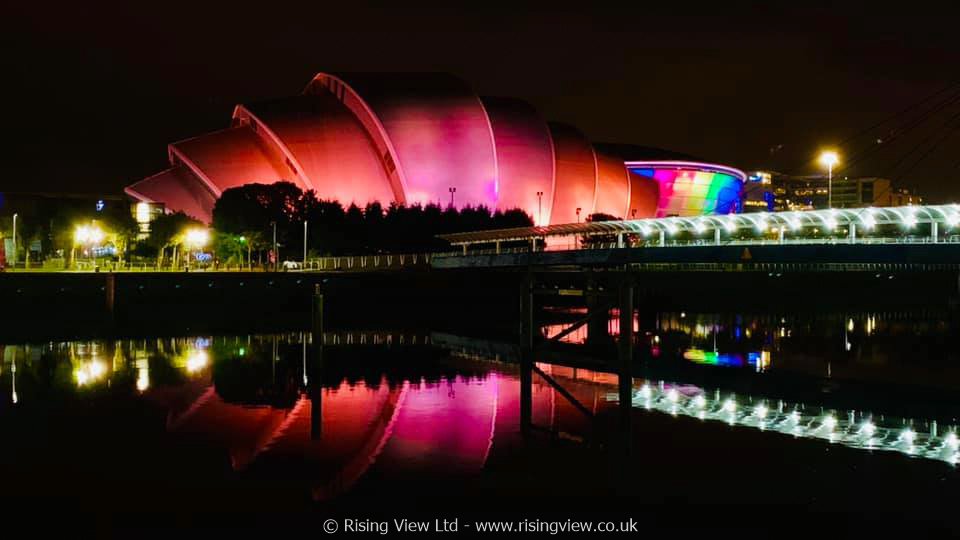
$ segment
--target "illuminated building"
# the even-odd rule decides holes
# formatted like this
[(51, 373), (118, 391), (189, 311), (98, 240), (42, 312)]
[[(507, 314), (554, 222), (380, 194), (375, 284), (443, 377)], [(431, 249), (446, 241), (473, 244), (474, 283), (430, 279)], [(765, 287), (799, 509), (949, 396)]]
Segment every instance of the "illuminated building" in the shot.
[[(842, 178), (834, 177), (832, 184), (832, 201), (835, 208), (886, 207), (915, 205), (923, 204), (923, 198), (913, 191), (895, 186), (892, 180), (879, 177), (870, 177)], [(814, 175), (798, 176), (772, 173), (772, 191), (774, 195), (774, 211), (794, 211), (828, 209), (828, 179), (826, 175)], [(748, 188), (746, 198), (750, 198)]]
[(739, 212), (745, 175), (741, 171), (725, 166), (683, 161), (627, 161), (626, 166), (631, 176), (655, 181), (655, 188), (657, 195), (657, 204), (655, 217), (680, 216), (691, 216), (709, 214), (726, 214)]
[[(531, 105), (515, 99), (480, 97), (463, 81), (444, 74), (334, 74), (317, 73), (300, 95), (235, 108), (229, 128), (168, 145), (168, 169), (125, 188), (127, 193), (138, 201), (163, 203), (169, 208), (210, 222), (214, 203), (224, 190), (250, 183), (292, 182), (304, 190), (315, 190), (318, 197), (361, 206), (373, 201), (406, 204), (445, 204), (455, 189), (457, 206), (484, 205), (492, 209), (522, 208), (539, 225), (572, 222), (598, 212), (619, 218), (735, 211), (744, 175), (735, 169), (686, 161), (652, 162), (636, 167), (624, 166), (624, 156), (602, 145), (592, 144), (576, 127), (546, 122)], [(630, 159), (662, 159), (662, 154), (631, 154)]]

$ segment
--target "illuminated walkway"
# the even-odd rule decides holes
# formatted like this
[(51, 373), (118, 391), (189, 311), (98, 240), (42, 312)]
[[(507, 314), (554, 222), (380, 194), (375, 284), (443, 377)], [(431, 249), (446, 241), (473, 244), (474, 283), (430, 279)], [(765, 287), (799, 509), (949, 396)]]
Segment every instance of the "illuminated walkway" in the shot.
[(580, 249), (626, 247), (671, 247), (717, 245), (897, 244), (960, 243), (960, 204), (865, 208), (656, 218), (569, 224), (450, 234), (439, 236), (459, 248), (458, 253), (465, 254), (471, 246), (494, 246), (490, 251), (502, 254), (506, 249), (503, 243), (526, 242), (537, 250)]

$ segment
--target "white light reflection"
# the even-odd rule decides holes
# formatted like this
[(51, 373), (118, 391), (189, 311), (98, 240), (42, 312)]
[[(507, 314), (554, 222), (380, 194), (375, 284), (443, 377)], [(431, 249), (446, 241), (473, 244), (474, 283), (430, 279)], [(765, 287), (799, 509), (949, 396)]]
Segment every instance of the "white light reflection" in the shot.
[[(770, 408), (765, 400), (756, 400), (754, 405), (741, 411), (734, 396), (721, 397), (719, 390), (708, 390), (689, 385), (678, 386), (673, 382), (647, 381), (637, 393), (633, 405), (673, 415), (685, 415), (704, 420), (720, 421), (732, 425), (745, 426), (792, 435), (796, 437), (819, 439), (858, 449), (893, 451), (913, 457), (919, 457), (954, 463), (958, 459), (960, 446), (955, 426), (950, 426), (939, 435), (932, 422), (892, 418), (876, 417), (865, 411), (837, 411), (823, 412), (820, 407), (801, 403), (787, 404), (780, 401), (775, 408)], [(919, 421), (930, 428), (903, 427), (906, 425), (915, 425)], [(749, 396), (739, 396), (753, 401)]]

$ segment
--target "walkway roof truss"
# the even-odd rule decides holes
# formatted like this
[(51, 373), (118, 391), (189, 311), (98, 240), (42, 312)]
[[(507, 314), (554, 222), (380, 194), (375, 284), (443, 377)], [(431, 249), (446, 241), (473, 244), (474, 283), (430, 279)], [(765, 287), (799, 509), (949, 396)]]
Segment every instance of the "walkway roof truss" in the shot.
[(702, 234), (719, 229), (732, 235), (740, 229), (751, 228), (759, 232), (766, 231), (774, 227), (797, 231), (810, 227), (832, 230), (840, 226), (855, 225), (858, 230), (869, 231), (880, 225), (900, 225), (907, 232), (919, 224), (935, 222), (949, 230), (960, 224), (960, 204), (943, 205), (915, 205), (896, 207), (878, 207), (779, 212), (771, 212), (683, 217), (673, 217), (566, 224), (448, 234), (438, 236), (454, 245), (459, 245), (540, 239), (548, 237), (577, 235), (590, 236), (621, 234), (657, 235), (662, 232), (669, 236), (682, 232)]

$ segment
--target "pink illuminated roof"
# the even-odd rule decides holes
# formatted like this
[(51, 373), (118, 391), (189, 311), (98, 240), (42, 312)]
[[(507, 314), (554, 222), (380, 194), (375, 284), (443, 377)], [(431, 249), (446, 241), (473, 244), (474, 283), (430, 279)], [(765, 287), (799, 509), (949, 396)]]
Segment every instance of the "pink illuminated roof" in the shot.
[(136, 200), (147, 202), (163, 202), (170, 211), (181, 211), (201, 221), (210, 222), (212, 218), (212, 212), (216, 199), (213, 193), (184, 166), (178, 165), (125, 188), (125, 192)]
[(361, 206), (376, 200), (386, 204), (396, 199), (382, 158), (362, 125), (342, 103), (329, 93), (318, 93), (313, 95), (297, 96), (246, 107), (268, 126), (296, 159), (309, 183), (323, 199), (335, 199), (346, 205), (356, 203)]
[(296, 175), (285, 166), (282, 159), (269, 151), (249, 126), (238, 126), (171, 144), (170, 149), (171, 158), (174, 162), (181, 161), (197, 175), (211, 183), (216, 195), (229, 188), (251, 183), (273, 183), (283, 180), (299, 183), (302, 189), (304, 184), (298, 182)]

